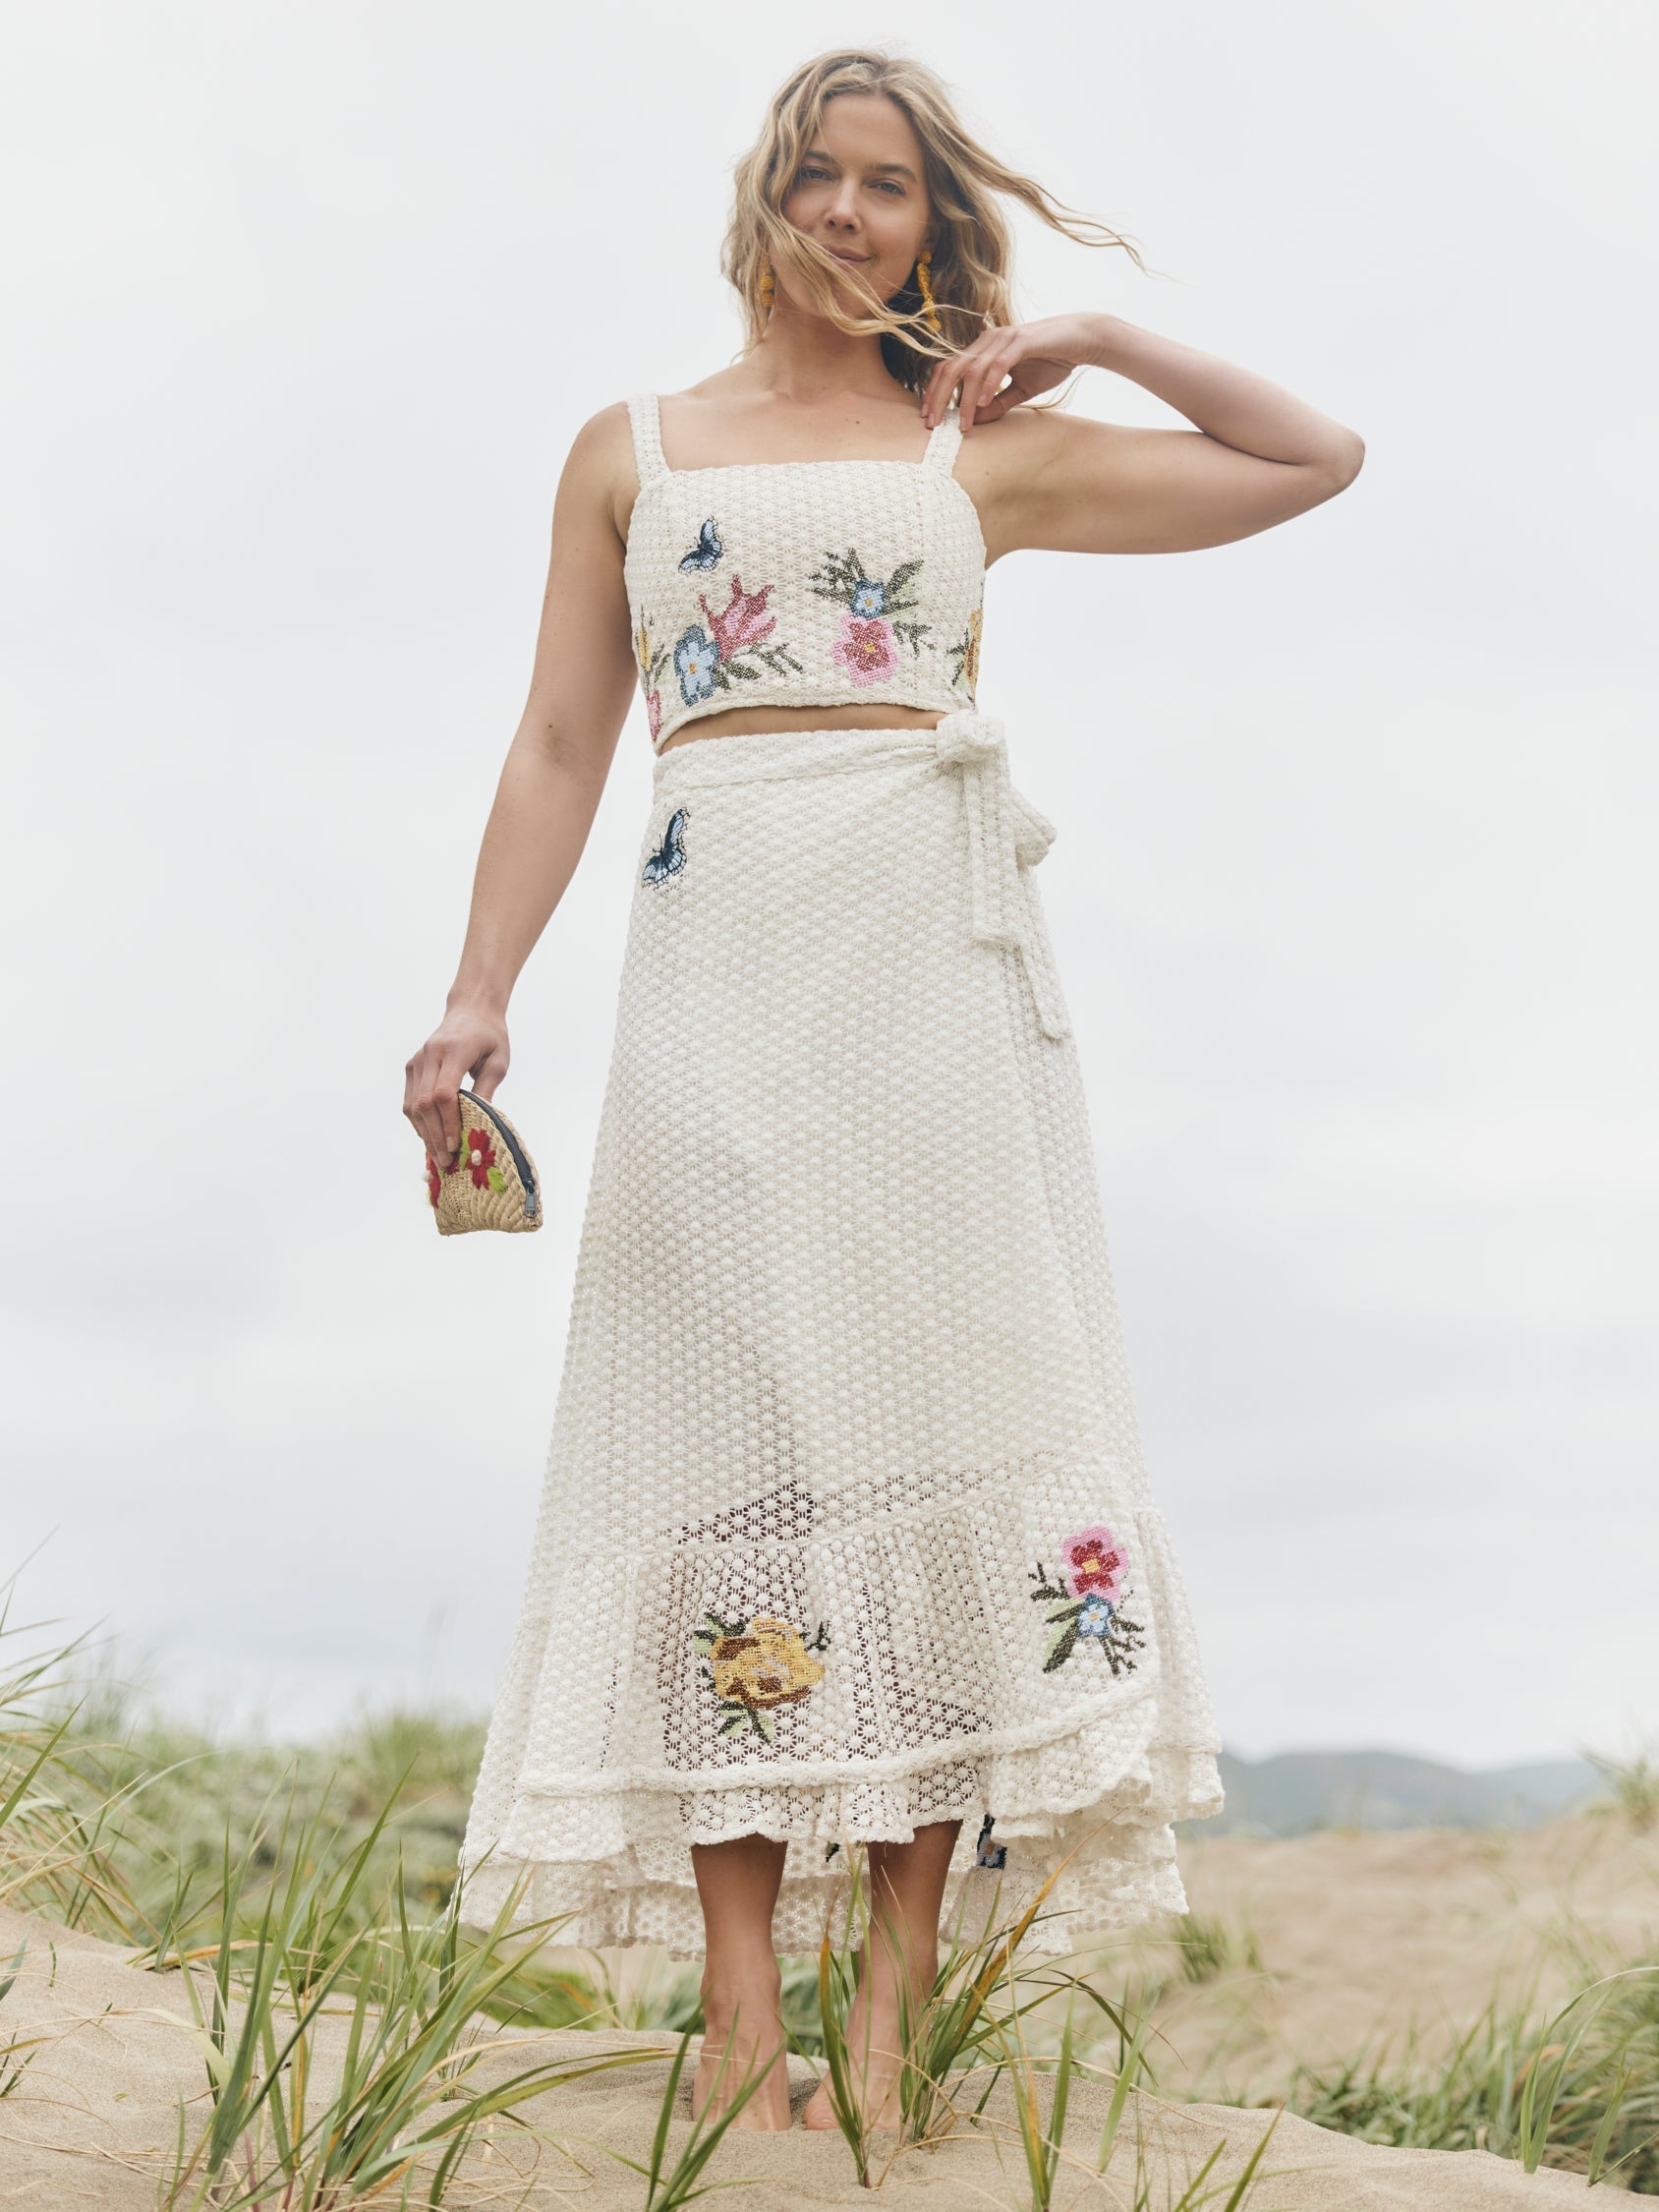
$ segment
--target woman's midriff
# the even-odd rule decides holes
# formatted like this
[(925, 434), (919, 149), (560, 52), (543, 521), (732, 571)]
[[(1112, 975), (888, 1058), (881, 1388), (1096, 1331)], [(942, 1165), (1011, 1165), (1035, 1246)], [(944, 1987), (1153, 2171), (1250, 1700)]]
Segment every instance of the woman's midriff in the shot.
[(871, 704), (803, 708), (741, 708), (702, 717), (676, 730), (659, 749), (662, 754), (686, 742), (724, 735), (794, 729), (842, 729), (934, 728), (944, 718), (942, 711)]

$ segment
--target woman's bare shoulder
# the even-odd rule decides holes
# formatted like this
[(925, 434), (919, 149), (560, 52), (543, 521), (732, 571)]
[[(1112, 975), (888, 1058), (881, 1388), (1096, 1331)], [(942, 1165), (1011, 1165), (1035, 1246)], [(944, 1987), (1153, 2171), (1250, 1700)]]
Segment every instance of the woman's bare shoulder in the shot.
[(606, 510), (619, 536), (625, 540), (628, 520), (640, 489), (629, 410), (626, 400), (618, 400), (599, 410), (582, 424), (572, 439), (561, 474), (559, 500)]
[(1102, 426), (1090, 422), (1084, 430), (1079, 419), (1048, 406), (1018, 406), (998, 420), (979, 424), (965, 433), (957, 472), (963, 475), (970, 466), (981, 473), (988, 485), (1017, 479), (1077, 449), (1077, 441)]

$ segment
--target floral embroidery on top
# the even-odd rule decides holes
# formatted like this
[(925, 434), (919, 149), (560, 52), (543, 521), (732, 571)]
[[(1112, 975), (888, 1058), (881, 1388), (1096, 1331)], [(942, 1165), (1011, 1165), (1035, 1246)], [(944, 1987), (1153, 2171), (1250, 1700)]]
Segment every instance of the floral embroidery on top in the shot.
[(760, 680), (762, 667), (776, 675), (802, 672), (802, 666), (785, 645), (772, 641), (777, 618), (767, 611), (767, 603), (775, 586), (771, 584), (746, 594), (735, 571), (730, 579), (731, 595), (725, 608), (715, 610), (704, 596), (699, 599), (708, 625), (690, 624), (672, 647), (672, 663), (684, 704), (692, 707), (710, 698), (716, 689), (729, 690), (734, 679)]
[(1033, 1579), (1037, 1586), (1029, 1595), (1033, 1601), (1058, 1606), (1046, 1615), (1049, 1633), (1044, 1672), (1057, 1671), (1083, 1642), (1095, 1645), (1115, 1675), (1135, 1669), (1134, 1653), (1144, 1645), (1144, 1627), (1121, 1610), (1127, 1565), (1125, 1548), (1104, 1525), (1087, 1528), (1067, 1539), (1061, 1548), (1062, 1570), (1052, 1578), (1039, 1560)]
[(651, 630), (649, 617), (643, 617), (634, 639), (634, 649), (647, 708), (650, 733), (654, 746), (659, 732), (662, 715), (660, 682), (670, 657), (667, 649), (657, 646)]
[(474, 1187), (481, 1189), (486, 1188), (498, 1193), (507, 1191), (506, 1175), (496, 1166), (497, 1153), (488, 1140), (488, 1133), (481, 1129), (473, 1129), (465, 1134), (461, 1162), (469, 1166)]
[(692, 1642), (706, 1662), (701, 1672), (713, 1688), (722, 1716), (717, 1732), (724, 1737), (746, 1726), (768, 1743), (774, 1741), (773, 1709), (807, 1697), (823, 1679), (825, 1669), (811, 1654), (828, 1650), (829, 1634), (823, 1622), (809, 1646), (802, 1631), (785, 1622), (764, 1616), (728, 1624), (709, 1612)]
[(946, 649), (946, 658), (956, 663), (952, 681), (965, 689), (971, 698), (976, 694), (977, 687), (983, 619), (982, 610), (977, 608), (970, 613), (962, 641)]
[(917, 605), (911, 589), (923, 563), (919, 558), (900, 563), (885, 580), (870, 577), (855, 549), (849, 548), (844, 555), (826, 553), (821, 566), (807, 580), (815, 596), (842, 604), (847, 610), (830, 656), (855, 684), (865, 686), (889, 679), (899, 665), (894, 639), (901, 638), (916, 657), (930, 625), (897, 618)]

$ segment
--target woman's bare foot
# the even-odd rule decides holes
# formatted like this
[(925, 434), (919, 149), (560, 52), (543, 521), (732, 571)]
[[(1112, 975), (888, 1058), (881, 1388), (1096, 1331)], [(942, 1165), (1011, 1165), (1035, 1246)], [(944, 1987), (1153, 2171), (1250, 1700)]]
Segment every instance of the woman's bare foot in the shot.
[[(849, 2008), (846, 2032), (848, 2065), (861, 2111), (870, 2116), (865, 2124), (874, 2130), (897, 2128), (902, 2124), (899, 2093), (901, 2037), (896, 2006), (879, 2005), (873, 2018), (866, 2005), (862, 1986)], [(811, 2129), (830, 2129), (838, 2126), (825, 2075), (803, 2112), (803, 2125)]]
[(791, 2125), (785, 2039), (780, 2017), (781, 1983), (774, 1959), (769, 1959), (770, 1970), (759, 1962), (738, 1981), (704, 1982), (705, 2035), (692, 2092), (692, 2109), (695, 2116), (716, 2118), (741, 2091), (752, 2072), (760, 2076), (753, 2093), (731, 2125), (737, 2130), (778, 2131)]

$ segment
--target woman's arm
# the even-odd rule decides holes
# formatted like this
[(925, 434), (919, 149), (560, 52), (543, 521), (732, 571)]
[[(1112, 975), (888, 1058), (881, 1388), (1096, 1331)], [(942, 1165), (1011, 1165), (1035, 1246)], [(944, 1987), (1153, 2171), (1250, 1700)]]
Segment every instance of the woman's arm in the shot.
[[(1110, 316), (1079, 314), (987, 331), (970, 349), (936, 368), (925, 394), (924, 417), (936, 423), (960, 384), (962, 429), (1004, 423), (963, 471), (985, 515), (991, 556), (1020, 548), (1101, 553), (1171, 553), (1228, 543), (1284, 522), (1336, 495), (1355, 478), (1365, 453), (1361, 437), (1260, 376)], [(1197, 426), (1192, 432), (1116, 426), (1022, 406), (1083, 365), (1112, 369), (1156, 394)]]
[(584, 427), (572, 446), (556, 495), (549, 567), (529, 696), (508, 754), (482, 843), (464, 947), (442, 1021), (406, 1066), (404, 1111), (434, 1159), (446, 1164), (460, 1143), (459, 1086), (469, 1072), (482, 1098), (491, 1098), (510, 1063), (505, 1011), (517, 977), (575, 871), (594, 818), (628, 705), (634, 674), (623, 568), (624, 534), (635, 482), (625, 408), (607, 409)]

